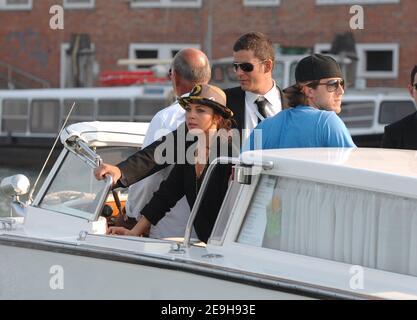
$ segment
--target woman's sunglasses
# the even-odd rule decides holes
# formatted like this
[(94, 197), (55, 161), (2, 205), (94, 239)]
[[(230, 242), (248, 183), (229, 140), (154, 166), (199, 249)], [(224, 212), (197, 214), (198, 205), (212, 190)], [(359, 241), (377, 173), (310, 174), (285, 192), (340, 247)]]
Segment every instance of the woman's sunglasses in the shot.
[(312, 82), (306, 85), (310, 86), (321, 85), (326, 85), (326, 88), (328, 92), (333, 92), (337, 90), (339, 86), (343, 89), (345, 88), (345, 82), (343, 79), (339, 80), (335, 80), (330, 80), (326, 82)]
[[(252, 72), (254, 69), (254, 64), (247, 62), (243, 63), (233, 63), (233, 68), (236, 73), (239, 68), (244, 72)], [(255, 64), (260, 64), (264, 62), (265, 62), (265, 60), (257, 63)]]

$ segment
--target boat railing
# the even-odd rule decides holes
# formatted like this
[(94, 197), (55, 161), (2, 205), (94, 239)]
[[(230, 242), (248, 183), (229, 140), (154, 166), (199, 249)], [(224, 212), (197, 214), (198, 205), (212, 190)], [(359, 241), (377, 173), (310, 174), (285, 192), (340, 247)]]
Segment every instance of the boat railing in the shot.
[[(8, 89), (22, 88), (26, 87), (35, 88), (49, 88), (50, 84), (49, 82), (31, 74), (13, 66), (7, 63), (0, 61), (0, 69), (4, 69), (7, 75), (6, 79)], [(27, 82), (31, 83), (29, 86)], [(20, 81), (17, 79), (21, 79)], [(0, 74), (1, 76), (1, 71)]]
[[(240, 158), (224, 157), (218, 157), (211, 162), (208, 168), (200, 189), (197, 196), (195, 203), (190, 214), (190, 216), (186, 226), (183, 244), (183, 248), (189, 248), (190, 246), (191, 233), (193, 224), (198, 211), (200, 207), (206, 190), (212, 174), (217, 165), (222, 164), (231, 164), (237, 166), (235, 169), (235, 177), (239, 183), (244, 184), (250, 184), (251, 180), (252, 170), (249, 170), (253, 167), (260, 167), (265, 170), (273, 169), (273, 161), (259, 161), (255, 160), (251, 163), (243, 162)], [(178, 247), (178, 251), (183, 252), (179, 245)]]

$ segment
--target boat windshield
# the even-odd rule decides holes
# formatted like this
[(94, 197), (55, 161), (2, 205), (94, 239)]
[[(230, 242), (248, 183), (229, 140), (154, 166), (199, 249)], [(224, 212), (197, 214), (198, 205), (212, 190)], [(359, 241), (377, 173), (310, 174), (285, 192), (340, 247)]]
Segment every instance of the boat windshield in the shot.
[(93, 174), (93, 168), (85, 163), (75, 155), (68, 151), (65, 157), (53, 178), (40, 202), (39, 206), (46, 209), (86, 219), (92, 221), (96, 219), (104, 203), (104, 199), (108, 194), (110, 187), (109, 181), (105, 180), (100, 181), (96, 180)]

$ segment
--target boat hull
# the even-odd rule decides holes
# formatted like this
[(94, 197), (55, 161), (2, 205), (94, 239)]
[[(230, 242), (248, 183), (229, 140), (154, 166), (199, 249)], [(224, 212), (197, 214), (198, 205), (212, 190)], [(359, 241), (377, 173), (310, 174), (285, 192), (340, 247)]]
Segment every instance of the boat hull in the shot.
[(154, 299), (198, 299), (305, 299), (311, 297), (286, 290), (274, 290), (263, 287), (235, 281), (230, 281), (220, 276), (210, 276), (201, 268), (195, 268), (194, 273), (182, 268), (181, 263), (167, 260), (131, 254), (124, 254), (114, 252), (86, 249), (79, 249), (58, 243), (51, 244), (31, 242), (17, 242), (1, 239), (0, 244), (0, 256), (9, 258), (0, 260), (0, 299)]

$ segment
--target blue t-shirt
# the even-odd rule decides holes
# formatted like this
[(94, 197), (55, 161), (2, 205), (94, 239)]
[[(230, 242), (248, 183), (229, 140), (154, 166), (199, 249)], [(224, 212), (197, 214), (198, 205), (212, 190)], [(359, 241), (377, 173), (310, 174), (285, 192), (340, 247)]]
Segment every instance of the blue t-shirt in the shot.
[(299, 106), (284, 110), (272, 117), (266, 119), (259, 124), (252, 132), (250, 136), (250, 150), (259, 149), (292, 148), (321, 147), (356, 147), (343, 121), (332, 111), (326, 111), (317, 109), (310, 106)]

